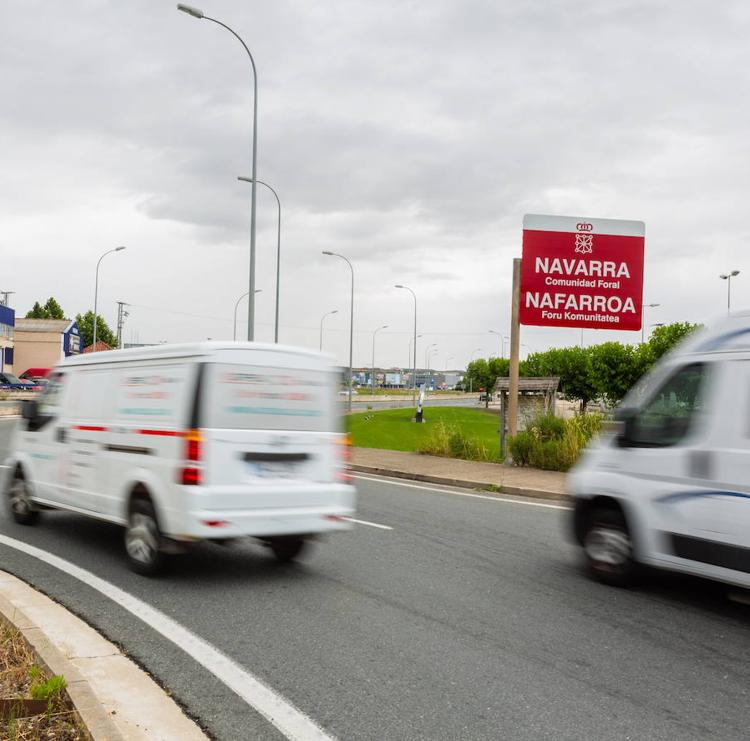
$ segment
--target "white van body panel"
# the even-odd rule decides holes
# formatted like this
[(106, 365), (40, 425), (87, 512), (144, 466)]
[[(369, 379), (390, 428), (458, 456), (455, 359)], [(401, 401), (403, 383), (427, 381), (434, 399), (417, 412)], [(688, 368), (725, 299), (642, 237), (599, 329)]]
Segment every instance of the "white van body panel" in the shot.
[[(205, 343), (105, 352), (67, 359), (51, 375), (58, 383), (39, 403), (51, 419), (38, 430), (23, 425), (16, 438), (16, 447), (9, 464), (21, 463), (35, 502), (125, 524), (133, 491), (145, 491), (153, 502), (163, 535), (178, 540), (318, 533), (349, 528), (346, 518), (354, 514), (355, 491), (343, 475), (341, 451), (343, 447), (336, 402), (337, 376), (328, 356), (296, 348), (256, 343)], [(196, 426), (200, 432), (199, 461), (189, 461), (187, 432)], [(182, 483), (183, 469), (192, 468), (200, 484)]]
[(688, 432), (675, 444), (639, 447), (614, 436), (601, 441), (585, 453), (568, 477), (568, 490), (575, 500), (576, 518), (592, 502), (601, 497), (616, 500), (624, 512), (632, 536), (635, 559), (644, 564), (679, 571), (750, 588), (750, 315), (736, 315), (696, 334), (657, 365), (643, 381), (638, 404), (630, 407), (637, 418), (667, 384), (686, 368), (700, 368), (702, 374), (701, 409), (693, 413)]

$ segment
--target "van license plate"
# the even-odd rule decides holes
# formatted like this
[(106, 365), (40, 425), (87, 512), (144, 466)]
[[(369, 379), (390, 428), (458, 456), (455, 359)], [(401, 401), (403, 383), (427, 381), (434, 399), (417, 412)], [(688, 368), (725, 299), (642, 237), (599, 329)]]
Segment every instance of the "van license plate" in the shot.
[(269, 478), (291, 478), (294, 474), (294, 464), (287, 462), (253, 462), (247, 464), (249, 473), (254, 477)]

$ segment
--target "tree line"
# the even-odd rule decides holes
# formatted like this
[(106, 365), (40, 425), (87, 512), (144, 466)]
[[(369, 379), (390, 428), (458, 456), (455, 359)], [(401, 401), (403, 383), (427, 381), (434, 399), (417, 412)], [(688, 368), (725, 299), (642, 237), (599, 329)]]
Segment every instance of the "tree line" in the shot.
[[(584, 347), (573, 346), (532, 353), (519, 363), (520, 376), (556, 376), (560, 378), (560, 392), (563, 398), (580, 402), (581, 411), (585, 411), (588, 403), (597, 400), (610, 407), (618, 404), (634, 384), (666, 353), (701, 325), (686, 322), (679, 322), (655, 328), (648, 341), (637, 345), (610, 342)], [(484, 389), (490, 392), (494, 389), (497, 378), (509, 376), (510, 360), (502, 358), (476, 359), (468, 365), (463, 382), (464, 388)]]
[[(31, 310), (26, 314), (26, 318), (37, 319), (54, 319), (58, 320), (67, 319), (65, 312), (59, 303), (54, 297), (50, 297), (45, 303), (35, 302)], [(77, 314), (75, 318), (84, 348), (93, 343), (93, 333), (94, 313), (90, 310), (84, 314)], [(102, 340), (113, 348), (117, 346), (117, 338), (101, 315), (98, 315), (97, 324), (97, 341)]]

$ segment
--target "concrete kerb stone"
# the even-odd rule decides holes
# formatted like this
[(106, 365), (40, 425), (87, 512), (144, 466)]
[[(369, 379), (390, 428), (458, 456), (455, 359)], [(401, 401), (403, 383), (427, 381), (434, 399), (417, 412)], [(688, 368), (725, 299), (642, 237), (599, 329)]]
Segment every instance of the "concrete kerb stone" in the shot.
[(68, 685), (68, 693), (76, 710), (95, 741), (147, 741), (169, 739), (184, 741), (205, 741), (206, 736), (193, 720), (189, 719), (169, 695), (146, 673), (96, 630), (62, 606), (13, 575), (0, 571), (0, 619), (15, 625), (28, 641), (42, 665), (54, 675), (64, 676)]
[(90, 686), (77, 669), (61, 652), (50, 643), (43, 631), (34, 624), (23, 611), (16, 607), (2, 595), (0, 595), (0, 618), (18, 629), (30, 645), (40, 664), (52, 675), (63, 675), (66, 680), (68, 694), (75, 709), (94, 741), (125, 741), (125, 738), (106, 713)]
[(486, 493), (494, 493), (515, 496), (560, 501), (568, 501), (568, 495), (555, 491), (520, 487), (504, 484), (499, 486), (491, 482), (483, 482), (472, 480), (444, 477), (408, 471), (403, 471), (377, 466), (370, 466), (359, 464), (352, 464), (351, 471), (403, 479), (439, 485), (480, 490)]

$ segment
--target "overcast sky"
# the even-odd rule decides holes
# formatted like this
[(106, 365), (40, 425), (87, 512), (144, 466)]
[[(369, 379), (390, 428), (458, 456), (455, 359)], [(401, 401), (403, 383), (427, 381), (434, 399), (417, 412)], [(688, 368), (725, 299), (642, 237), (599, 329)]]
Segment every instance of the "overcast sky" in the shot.
[[(646, 221), (645, 302), (660, 302), (645, 322), (707, 321), (726, 310), (726, 284), (717, 275), (732, 268), (743, 271), (733, 284), (733, 308), (750, 308), (748, 103), (750, 4), (741, 0), (652, 2), (549, 0), (535, 2), (296, 0), (205, 0), (201, 10), (233, 27), (251, 47), (259, 72), (258, 176), (275, 186), (282, 200), (281, 341), (317, 348), (321, 315), (338, 309), (326, 322), (324, 345), (343, 365), (348, 359), (349, 274), (344, 262), (320, 254), (327, 249), (347, 255), (356, 269), (354, 365), (371, 363), (373, 328), (388, 325), (378, 336), (377, 365), (406, 365), (413, 320), (413, 299), (393, 284), (407, 283), (419, 298), (419, 364), (428, 343), (438, 343), (435, 367), (463, 367), (473, 350), (499, 355), (499, 340), (487, 330), (509, 331), (511, 260), (519, 255), (524, 212), (635, 219)], [(55, 295), (70, 316), (93, 307), (95, 263), (103, 251), (123, 243), (128, 250), (106, 257), (100, 272), (99, 312), (114, 326), (117, 299), (132, 304), (123, 337), (144, 342), (231, 338), (234, 303), (248, 289), (250, 186), (235, 180), (251, 168), (252, 89), (250, 64), (240, 44), (222, 27), (176, 12), (175, 3), (153, 0), (4, 1), (0, 35), (2, 176), (0, 187), (0, 290), (14, 290), (11, 305), (24, 314), (34, 302)], [(276, 208), (271, 194), (258, 189), (256, 339), (273, 340)], [(580, 342), (580, 331), (522, 328), (522, 341), (528, 351)], [(639, 333), (590, 331), (583, 341), (639, 341)]]

